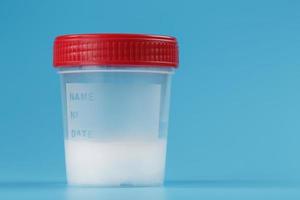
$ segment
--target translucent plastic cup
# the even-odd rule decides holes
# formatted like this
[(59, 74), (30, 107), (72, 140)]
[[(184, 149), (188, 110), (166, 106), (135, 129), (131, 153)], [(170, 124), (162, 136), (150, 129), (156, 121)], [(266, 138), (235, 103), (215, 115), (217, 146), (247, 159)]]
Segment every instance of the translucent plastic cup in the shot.
[[(109, 34), (116, 42), (121, 36), (121, 44), (117, 45), (119, 49), (101, 47), (101, 43), (108, 34), (96, 34), (94, 35), (75, 35), (61, 36), (56, 39), (55, 48), (54, 63), (61, 77), (61, 85), (65, 134), (65, 154), (67, 177), (68, 183), (72, 185), (129, 186), (147, 186), (160, 185), (164, 182), (168, 124), (171, 75), (174, 71), (174, 65), (177, 65), (177, 53), (174, 58), (173, 65), (163, 65), (157, 62), (149, 64), (149, 53), (143, 56), (142, 49), (149, 48), (145, 43), (143, 48), (134, 49), (137, 45), (134, 41), (140, 42), (156, 36), (156, 42), (165, 39), (170, 37), (160, 36), (117, 34)], [(139, 39), (133, 41), (129, 49), (138, 52), (142, 60), (148, 55), (147, 65), (142, 65), (141, 61), (137, 65), (135, 60), (128, 54), (127, 59), (131, 59), (132, 64), (128, 63), (122, 65), (123, 60), (116, 62), (116, 52), (128, 51), (128, 44), (123, 46), (125, 36), (129, 36), (131, 42), (134, 36)], [(66, 63), (66, 57), (69, 62), (81, 61), (80, 65), (69, 64), (65, 65), (58, 63)], [(81, 45), (80, 40), (86, 42), (86, 36), (89, 40), (93, 39), (90, 45)], [(171, 47), (177, 51), (176, 39), (171, 38), (175, 46)], [(92, 48), (91, 58), (82, 52), (90, 52)], [(159, 55), (152, 54), (155, 60), (159, 59)], [(70, 52), (69, 58), (65, 55), (69, 48)], [(150, 51), (156, 50), (151, 43)], [(91, 64), (86, 61), (92, 61), (100, 64)], [(109, 61), (102, 64), (107, 56)], [(101, 49), (101, 55), (95, 56)], [(99, 46), (94, 45), (96, 40)], [(158, 43), (157, 52), (160, 51)], [(67, 49), (61, 52), (62, 48)], [(70, 43), (66, 46), (66, 41)], [(71, 55), (75, 52), (79, 54)]]

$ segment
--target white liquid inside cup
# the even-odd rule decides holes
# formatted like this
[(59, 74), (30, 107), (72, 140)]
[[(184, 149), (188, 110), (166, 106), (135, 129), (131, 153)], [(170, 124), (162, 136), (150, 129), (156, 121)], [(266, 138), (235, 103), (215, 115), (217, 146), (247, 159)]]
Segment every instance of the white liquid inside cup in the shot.
[(81, 140), (71, 140), (65, 139), (66, 162), (68, 183), (72, 185), (101, 185), (109, 186), (132, 185), (158, 185), (162, 184), (164, 177), (166, 150), (166, 139), (161, 139), (146, 141), (135, 141), (105, 142)]

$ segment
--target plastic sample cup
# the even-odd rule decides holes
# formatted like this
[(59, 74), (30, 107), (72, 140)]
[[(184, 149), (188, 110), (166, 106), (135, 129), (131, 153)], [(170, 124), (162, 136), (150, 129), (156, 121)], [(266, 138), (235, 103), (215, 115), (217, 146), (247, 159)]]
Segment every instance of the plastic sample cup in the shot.
[(64, 117), (65, 147), (65, 154), (67, 177), (68, 183), (72, 185), (127, 186), (145, 186), (162, 185), (164, 178), (168, 125), (169, 102), (170, 94), (171, 76), (178, 64), (178, 49), (176, 39), (172, 37), (155, 35), (127, 34), (82, 34), (78, 35), (66, 35), (57, 37), (54, 46), (54, 65), (60, 75)]

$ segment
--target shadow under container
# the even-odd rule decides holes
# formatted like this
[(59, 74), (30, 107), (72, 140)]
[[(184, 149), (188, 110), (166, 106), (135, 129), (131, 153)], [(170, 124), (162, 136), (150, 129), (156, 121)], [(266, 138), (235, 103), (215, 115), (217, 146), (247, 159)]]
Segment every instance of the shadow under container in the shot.
[(161, 185), (164, 180), (167, 140), (171, 76), (178, 64), (178, 53), (177, 42), (175, 38), (166, 36), (134, 34), (81, 34), (77, 35), (66, 35), (57, 37), (54, 46), (54, 65), (57, 69), (61, 79), (65, 141), (65, 154), (67, 178), (68, 183), (72, 185), (111, 186), (150, 186)]

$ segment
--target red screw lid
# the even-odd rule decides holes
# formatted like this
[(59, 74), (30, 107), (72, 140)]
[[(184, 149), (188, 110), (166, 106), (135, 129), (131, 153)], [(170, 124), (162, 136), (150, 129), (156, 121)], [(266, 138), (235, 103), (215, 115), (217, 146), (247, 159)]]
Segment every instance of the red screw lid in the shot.
[(67, 35), (59, 36), (55, 39), (54, 46), (54, 52), (53, 65), (57, 67), (88, 66), (92, 65), (119, 66), (149, 66), (172, 67), (178, 67), (178, 46), (176, 38), (167, 36), (138, 34), (76, 34), (74, 35)]

